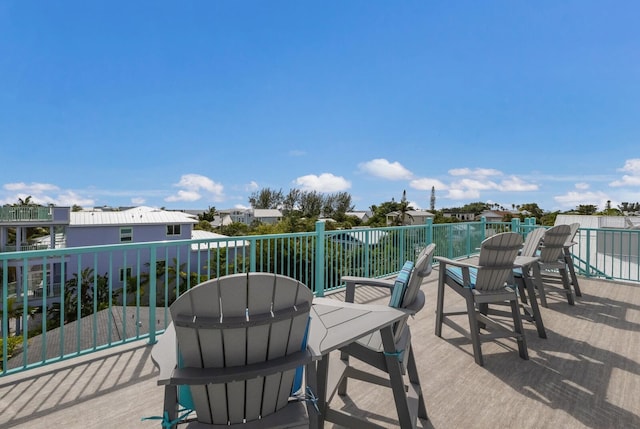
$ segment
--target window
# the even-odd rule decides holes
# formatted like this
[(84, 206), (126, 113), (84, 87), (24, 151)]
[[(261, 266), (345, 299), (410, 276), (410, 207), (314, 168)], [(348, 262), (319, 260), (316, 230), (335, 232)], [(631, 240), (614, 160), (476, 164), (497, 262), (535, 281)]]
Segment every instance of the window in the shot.
[(119, 277), (120, 281), (120, 282), (124, 282), (126, 280), (132, 277), (132, 268), (130, 267), (126, 267), (128, 268), (124, 268), (120, 269)]
[(179, 225), (167, 225), (167, 235), (169, 236), (176, 235), (180, 235), (181, 233), (181, 225), (177, 224)]
[(133, 228), (131, 227), (121, 227), (120, 230), (120, 242), (132, 242), (133, 240)]

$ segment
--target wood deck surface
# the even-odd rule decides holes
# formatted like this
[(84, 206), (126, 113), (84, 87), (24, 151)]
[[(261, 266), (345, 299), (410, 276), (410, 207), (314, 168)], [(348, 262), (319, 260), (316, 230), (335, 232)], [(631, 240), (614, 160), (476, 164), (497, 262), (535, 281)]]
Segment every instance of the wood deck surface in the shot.
[[(434, 313), (438, 271), (434, 271), (421, 287), (427, 298), (427, 305), (410, 323), (418, 367), (430, 420), (418, 422), (421, 428), (640, 428), (640, 285), (580, 279), (583, 295), (572, 307), (560, 296), (549, 295), (549, 308), (541, 308), (548, 338), (540, 340), (532, 323), (524, 322), (530, 357), (527, 362), (518, 357), (515, 341), (508, 339), (483, 344), (485, 367), (474, 364), (470, 342), (445, 325), (442, 339), (434, 336)], [(161, 414), (163, 390), (156, 385), (157, 372), (150, 359), (151, 347), (144, 342), (136, 342), (99, 353), (0, 378), (0, 428), (145, 428), (160, 427), (159, 421), (140, 419)], [(350, 380), (349, 396), (333, 398), (332, 407), (345, 409), (388, 427), (398, 427), (391, 390)], [(378, 291), (358, 290), (358, 302), (386, 303), (389, 299)], [(456, 294), (448, 293), (446, 303), (462, 309), (462, 303)]]

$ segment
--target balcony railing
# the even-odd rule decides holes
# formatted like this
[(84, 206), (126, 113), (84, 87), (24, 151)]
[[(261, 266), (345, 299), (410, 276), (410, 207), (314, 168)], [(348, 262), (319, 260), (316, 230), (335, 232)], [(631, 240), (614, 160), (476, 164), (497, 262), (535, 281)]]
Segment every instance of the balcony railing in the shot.
[(2, 206), (0, 209), (0, 222), (12, 222), (35, 221), (51, 221), (53, 217), (52, 207), (32, 206)]
[(40, 250), (44, 250), (49, 248), (49, 246), (45, 244), (23, 244), (19, 246), (13, 245), (6, 245), (3, 250), (2, 248), (0, 251), (7, 252), (25, 251)]
[[(406, 260), (413, 260), (425, 245), (436, 242), (436, 255), (452, 258), (468, 257), (476, 253), (483, 239), (492, 234), (510, 230), (526, 234), (535, 224), (516, 220), (506, 223), (478, 222), (374, 228), (326, 231), (321, 221), (313, 232), (126, 244), (0, 253), (2, 355), (0, 376), (144, 338), (153, 343), (157, 334), (166, 328), (169, 318), (169, 305), (178, 295), (205, 280), (229, 274), (259, 271), (284, 274), (302, 281), (318, 296), (342, 287), (340, 280), (345, 275), (384, 277), (398, 272)], [(638, 230), (582, 229), (576, 239), (578, 243), (572, 250), (579, 272), (583, 275), (640, 282)]]

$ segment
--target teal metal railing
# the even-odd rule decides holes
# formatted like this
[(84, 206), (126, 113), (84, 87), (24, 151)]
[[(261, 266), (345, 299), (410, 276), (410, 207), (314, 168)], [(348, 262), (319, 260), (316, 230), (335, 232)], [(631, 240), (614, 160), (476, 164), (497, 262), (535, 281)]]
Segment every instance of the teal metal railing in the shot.
[(53, 218), (52, 207), (32, 206), (0, 206), (0, 222), (27, 221), (51, 221)]
[[(432, 242), (436, 244), (436, 255), (462, 259), (476, 254), (483, 239), (490, 235), (505, 231), (513, 231), (525, 234), (536, 225), (533, 221), (477, 222), (405, 226), (327, 231), (321, 221), (312, 232), (140, 243), (0, 253), (1, 305), (2, 317), (1, 376), (145, 338), (151, 343), (168, 325), (170, 303), (183, 292), (205, 280), (229, 274), (259, 271), (279, 273), (299, 279), (319, 296), (344, 287), (339, 280), (345, 275), (384, 277), (397, 273), (406, 260), (414, 260), (423, 247)], [(638, 231), (624, 230), (581, 229), (576, 239), (578, 243), (573, 249), (574, 260), (582, 275), (625, 280), (640, 281)]]

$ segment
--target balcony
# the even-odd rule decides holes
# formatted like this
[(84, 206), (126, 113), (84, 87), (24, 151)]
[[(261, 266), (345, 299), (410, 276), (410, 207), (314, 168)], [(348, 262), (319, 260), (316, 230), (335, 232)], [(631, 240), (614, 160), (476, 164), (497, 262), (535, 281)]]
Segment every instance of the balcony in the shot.
[[(423, 285), (428, 305), (411, 322), (414, 348), (430, 420), (419, 423), (419, 427), (448, 428), (464, 427), (483, 428), (501, 428), (518, 427), (625, 428), (640, 427), (640, 353), (640, 288), (635, 284), (580, 278), (583, 295), (572, 308), (561, 298), (551, 300), (548, 308), (542, 308), (548, 339), (539, 339), (532, 323), (525, 323), (530, 355), (530, 361), (522, 361), (515, 350), (515, 343), (507, 340), (484, 344), (485, 368), (474, 363), (470, 344), (445, 328), (443, 340), (433, 334), (437, 271)], [(100, 352), (0, 378), (0, 427), (30, 428), (34, 427), (99, 428), (111, 425), (132, 428), (160, 427), (158, 421), (141, 421), (142, 417), (159, 415), (162, 405), (163, 388), (156, 386), (156, 373), (149, 357), (151, 348), (146, 341), (137, 341)], [(348, 398), (334, 398), (334, 404), (384, 426), (393, 427), (395, 411), (390, 390), (352, 382)], [(369, 302), (377, 301), (379, 294), (366, 294)], [(333, 295), (340, 300), (340, 292)]]
[[(104, 427), (159, 427), (158, 421), (140, 421), (142, 417), (160, 415), (163, 390), (155, 385), (157, 373), (150, 362), (150, 345), (166, 326), (166, 297), (195, 285), (201, 279), (236, 272), (272, 270), (300, 278), (319, 295), (342, 299), (339, 277), (345, 274), (384, 276), (398, 271), (398, 263), (412, 257), (425, 242), (437, 242), (437, 254), (450, 257), (471, 257), (486, 232), (520, 228), (517, 224), (491, 225), (465, 224), (401, 227), (357, 232), (358, 240), (345, 240), (344, 231), (322, 231), (285, 235), (241, 237), (247, 247), (231, 252), (224, 242), (189, 241), (172, 243), (152, 243), (26, 252), (22, 255), (0, 255), (3, 307), (8, 297), (7, 268), (41, 265), (44, 278), (41, 305), (69, 292), (46, 279), (52, 264), (66, 261), (57, 275), (67, 279), (89, 267), (95, 273), (88, 277), (88, 285), (100, 285), (104, 265), (108, 268), (107, 294), (127, 290), (125, 299), (98, 310), (98, 300), (89, 301), (88, 315), (57, 329), (37, 319), (34, 324), (48, 334), (21, 340), (11, 359), (3, 358), (0, 382), (0, 427), (60, 426), (69, 428)], [(484, 343), (485, 367), (475, 365), (470, 343), (446, 327), (442, 339), (433, 335), (437, 268), (422, 286), (427, 298), (426, 308), (410, 321), (417, 361), (430, 420), (418, 426), (439, 428), (564, 427), (640, 427), (640, 333), (640, 287), (637, 281), (638, 269), (637, 231), (584, 230), (573, 250), (583, 294), (574, 307), (553, 296), (542, 314), (549, 338), (539, 339), (533, 324), (525, 323), (530, 361), (521, 361), (511, 340)], [(390, 391), (353, 381), (347, 398), (335, 398), (333, 404), (384, 426), (394, 427), (395, 409)], [(15, 319), (2, 318), (4, 349)], [(370, 303), (386, 303), (388, 299), (373, 291), (361, 295)], [(17, 302), (38, 305), (18, 290), (26, 281), (17, 283)], [(119, 266), (132, 266), (131, 276), (118, 278)], [(84, 316), (85, 306), (77, 300), (72, 311)], [(25, 332), (32, 322), (23, 317), (21, 326)], [(149, 276), (149, 267), (156, 266), (156, 276)], [(157, 295), (153, 306), (144, 300)], [(332, 261), (336, 266), (326, 267), (323, 261)], [(447, 300), (460, 299), (448, 293)]]

